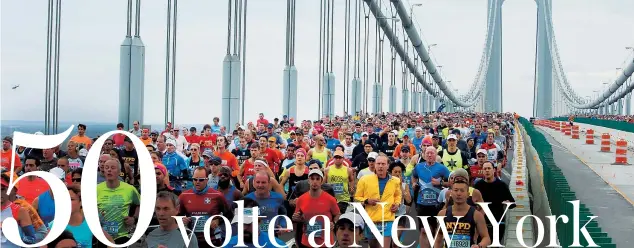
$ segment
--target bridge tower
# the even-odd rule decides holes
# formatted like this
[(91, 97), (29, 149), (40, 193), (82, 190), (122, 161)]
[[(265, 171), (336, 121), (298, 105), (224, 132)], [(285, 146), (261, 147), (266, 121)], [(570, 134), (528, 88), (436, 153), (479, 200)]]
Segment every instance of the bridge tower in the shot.
[(485, 100), (486, 98), (484, 109), (487, 112), (502, 112), (502, 8), (503, 0), (488, 0), (488, 4), (489, 8), (487, 12), (487, 20), (493, 16), (495, 17), (492, 30), (488, 30), (494, 32), (492, 38), (489, 42), (492, 42), (492, 48), (489, 55), (489, 63), (486, 74)]
[(548, 30), (547, 22), (546, 21), (551, 19), (552, 8), (552, 4), (550, 0), (536, 0), (537, 4), (537, 30), (536, 69), (535, 95), (534, 104), (534, 116), (540, 118), (549, 118), (553, 115), (552, 111), (553, 97), (552, 93), (553, 89), (553, 67), (550, 47), (549, 46), (552, 40), (548, 38), (548, 31), (552, 34), (552, 30)]

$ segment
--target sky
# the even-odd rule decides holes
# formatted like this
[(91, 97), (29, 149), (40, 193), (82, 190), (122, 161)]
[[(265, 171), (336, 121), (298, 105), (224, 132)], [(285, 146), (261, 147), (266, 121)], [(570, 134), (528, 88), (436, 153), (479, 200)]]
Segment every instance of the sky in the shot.
[[(62, 9), (59, 110), (59, 121), (116, 122), (118, 107), (120, 46), (125, 36), (127, 0), (96, 1), (64, 0)], [(553, 21), (561, 59), (570, 83), (581, 96), (591, 95), (602, 87), (602, 83), (612, 81), (628, 56), (634, 55), (624, 47), (634, 46), (634, 19), (628, 10), (634, 9), (634, 0), (558, 0), (553, 2)], [(221, 116), (222, 62), (227, 46), (227, 1), (179, 1), (176, 77), (176, 123), (198, 124), (211, 122), (213, 116)], [(0, 88), (1, 103), (0, 116), (2, 120), (44, 120), (47, 1), (30, 1), (8, 0), (1, 3)], [(432, 48), (431, 54), (437, 65), (443, 65), (442, 73), (463, 95), (476, 76), (485, 39), (487, 11), (487, 0), (409, 0), (409, 4), (422, 3), (413, 10), (425, 44), (439, 44)], [(246, 68), (246, 95), (245, 118), (253, 121), (261, 111), (270, 118), (282, 115), (282, 78), (285, 61), (286, 0), (282, 0), (248, 1)], [(536, 6), (533, 0), (507, 0), (503, 7), (503, 110), (532, 116), (536, 17)], [(160, 123), (164, 122), (165, 69), (166, 1), (142, 1), (140, 33), (146, 47), (145, 62), (145, 123)], [(317, 119), (318, 113), (319, 0), (297, 0), (296, 35), (296, 64), (298, 71), (298, 119)], [(344, 1), (335, 1), (334, 71), (336, 78), (336, 114), (343, 114), (344, 56)], [(388, 110), (388, 90), (390, 70), (390, 53), (386, 42), (384, 69), (385, 80), (383, 109)], [(374, 74), (374, 42), (370, 46), (370, 80)], [(401, 92), (401, 68), (397, 62), (396, 85)], [(382, 0), (385, 14), (389, 13), (389, 1)], [(400, 111), (401, 103), (399, 92), (396, 109)], [(372, 105), (370, 88), (369, 110)], [(371, 31), (370, 40), (375, 40)]]

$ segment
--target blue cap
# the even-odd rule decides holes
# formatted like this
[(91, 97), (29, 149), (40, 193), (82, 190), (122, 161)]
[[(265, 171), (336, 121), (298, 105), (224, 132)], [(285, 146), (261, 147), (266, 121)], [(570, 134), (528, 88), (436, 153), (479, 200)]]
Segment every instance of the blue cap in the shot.
[(269, 123), (267, 127), (270, 128), (274, 128), (274, 125), (271, 123)]

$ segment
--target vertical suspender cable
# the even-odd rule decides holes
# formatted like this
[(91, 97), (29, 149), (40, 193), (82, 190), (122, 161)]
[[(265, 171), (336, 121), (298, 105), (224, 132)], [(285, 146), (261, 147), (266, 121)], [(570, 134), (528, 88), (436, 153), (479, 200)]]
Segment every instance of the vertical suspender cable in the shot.
[(539, 30), (539, 13), (540, 9), (538, 5), (536, 16), (536, 23), (535, 44), (535, 49), (534, 70), (534, 88), (533, 109), (533, 116), (537, 116), (537, 97), (538, 83), (539, 83), (537, 79), (538, 63), (538, 50)]
[(364, 22), (364, 58), (363, 60), (365, 61), (364, 66), (364, 99), (365, 97), (364, 105), (364, 114), (367, 114), (368, 109), (367, 104), (368, 106), (368, 96), (369, 92), (368, 88), (369, 72), (369, 10), (368, 10), (366, 5), (365, 4), (364, 5), (363, 4), (365, 17)]
[(322, 80), (324, 71), (323, 70), (323, 51), (322, 46), (323, 48), (324, 16), (324, 8), (325, 0), (320, 0), (320, 17), (319, 40), (319, 55), (318, 86), (319, 90), (318, 99), (318, 113), (317, 118), (319, 119), (321, 115), (321, 110), (322, 92), (321, 94), (322, 88)]
[(349, 36), (350, 22), (349, 18), (350, 16), (350, 0), (345, 0), (345, 8), (344, 12), (345, 20), (344, 43), (345, 43), (344, 48), (344, 94), (343, 92), (344, 100), (344, 113), (348, 112), (348, 102), (349, 96), (348, 98), (349, 76), (349, 52), (350, 40)]
[(46, 86), (45, 97), (45, 132), (47, 135), (50, 134), (50, 127), (51, 95), (51, 69), (52, 47), (53, 11), (53, 7), (54, 3), (53, 0), (49, 0), (48, 4), (47, 25), (47, 29), (46, 60), (46, 75), (45, 82)]
[(238, 4), (239, 0), (235, 0), (237, 1), (234, 1), (234, 7), (233, 12), (234, 10), (234, 16), (232, 22), (233, 22), (233, 26), (235, 29), (233, 43), (233, 55), (237, 55), (238, 47), (238, 34), (239, 32), (237, 27), (238, 27), (239, 12), (238, 8)]
[(167, 13), (166, 37), (166, 58), (165, 63), (166, 69), (165, 67), (166, 72), (165, 79), (165, 122), (169, 122), (169, 105), (170, 83), (170, 47), (171, 25), (171, 12), (172, 0), (168, 0)]
[(59, 64), (60, 56), (60, 51), (61, 17), (61, 0), (57, 0), (56, 23), (56, 31), (55, 54), (55, 69), (54, 98), (53, 102), (54, 104), (53, 123), (53, 133), (58, 133), (58, 124), (59, 102), (59, 70), (60, 62)]
[(242, 114), (241, 118), (243, 125), (245, 122), (245, 117), (244, 119), (245, 111), (245, 92), (246, 88), (245, 84), (246, 80), (246, 57), (247, 29), (247, 6), (248, 0), (244, 0), (243, 26), (242, 31), (243, 38), (242, 45), (242, 76), (241, 81), (242, 87), (242, 91), (241, 102), (242, 100), (241, 109)]
[(226, 54), (229, 55), (231, 54), (231, 38), (232, 14), (232, 0), (228, 0), (228, 14), (227, 39), (227, 49)]
[(173, 13), (173, 23), (172, 46), (172, 72), (171, 70), (172, 76), (171, 75), (172, 80), (171, 85), (172, 85), (171, 106), (171, 121), (174, 125), (175, 117), (175, 91), (176, 71), (176, 67), (177, 33), (177, 26), (178, 4), (178, 0), (174, 0)]
[[(141, 19), (140, 16), (141, 4), (141, 0), (136, 0), (136, 12), (135, 21), (136, 19), (135, 26), (135, 35), (136, 37), (140, 37), (140, 23)], [(130, 1), (130, 10), (129, 17), (131, 21), (132, 10), (131, 12), (132, 7), (131, 4), (132, 6), (131, 0)], [(131, 26), (130, 23), (129, 25), (128, 23), (128, 30)], [(130, 35), (130, 31), (128, 31), (128, 35)]]
[(292, 0), (292, 5), (291, 9), (292, 11), (291, 26), (292, 24), (291, 32), (292, 36), (291, 43), (291, 61), (290, 59), (291, 65), (295, 65), (294, 62), (295, 55), (294, 57), (295, 51), (295, 37), (296, 13), (296, 0)]

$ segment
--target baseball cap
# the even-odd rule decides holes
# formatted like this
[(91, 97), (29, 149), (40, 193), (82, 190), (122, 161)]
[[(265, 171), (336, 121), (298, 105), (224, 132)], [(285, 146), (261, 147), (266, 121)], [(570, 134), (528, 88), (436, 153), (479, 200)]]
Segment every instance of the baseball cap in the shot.
[(214, 156), (213, 152), (210, 150), (205, 150), (202, 155), (204, 158), (205, 156), (210, 158)]
[(274, 126), (272, 123), (269, 123), (267, 127), (267, 128), (271, 129), (275, 127)]
[(274, 136), (270, 136), (268, 139), (268, 141), (277, 141), (275, 137)]
[(450, 134), (449, 136), (448, 134), (447, 140), (451, 140), (452, 139), (457, 140), (457, 136), (454, 134)]
[(231, 175), (233, 171), (227, 166), (222, 166), (219, 170), (220, 174), (226, 174)]
[(374, 152), (371, 152), (369, 153), (367, 158), (370, 159), (370, 158), (375, 159), (378, 157), (378, 153)]
[(432, 136), (430, 135), (429, 135), (424, 138), (423, 139), (422, 144), (425, 145), (431, 145), (433, 144), (432, 140)]
[(451, 133), (454, 134), (458, 135), (462, 133), (461, 132), (459, 129), (453, 129)]
[(66, 179), (65, 178), (65, 171), (62, 169), (58, 167), (55, 167), (48, 171), (57, 177), (58, 178), (62, 180)]
[(368, 133), (366, 132), (362, 132), (361, 136), (368, 136)]
[(480, 154), (481, 153), (486, 155), (487, 154), (487, 150), (483, 149), (478, 149), (480, 150), (477, 150), (476, 154)]
[(218, 165), (222, 164), (222, 159), (220, 157), (213, 155), (211, 156), (210, 157), (209, 161), (211, 164)]
[(416, 127), (415, 130), (416, 131), (422, 131), (424, 130), (420, 127)]
[(343, 214), (342, 213), (339, 218), (335, 225), (340, 225), (342, 221), (346, 220), (352, 223), (355, 228), (361, 228), (362, 231), (365, 225), (365, 224), (362, 217), (360, 215), (353, 212), (347, 212)]
[(166, 145), (170, 145), (175, 146), (176, 144), (175, 140), (172, 139), (168, 139), (166, 143)]
[(344, 157), (344, 152), (342, 151), (335, 151), (334, 154), (335, 157), (338, 156)]
[(311, 175), (316, 174), (322, 177), (323, 178), (324, 176), (322, 171), (318, 169), (313, 169), (312, 171), (311, 169), (308, 175), (308, 177), (313, 176)]
[(402, 154), (404, 152), (410, 152), (409, 146), (403, 146), (401, 149)]
[(88, 150), (84, 148), (82, 148), (78, 153), (78, 155), (82, 157), (86, 157), (88, 154)]

